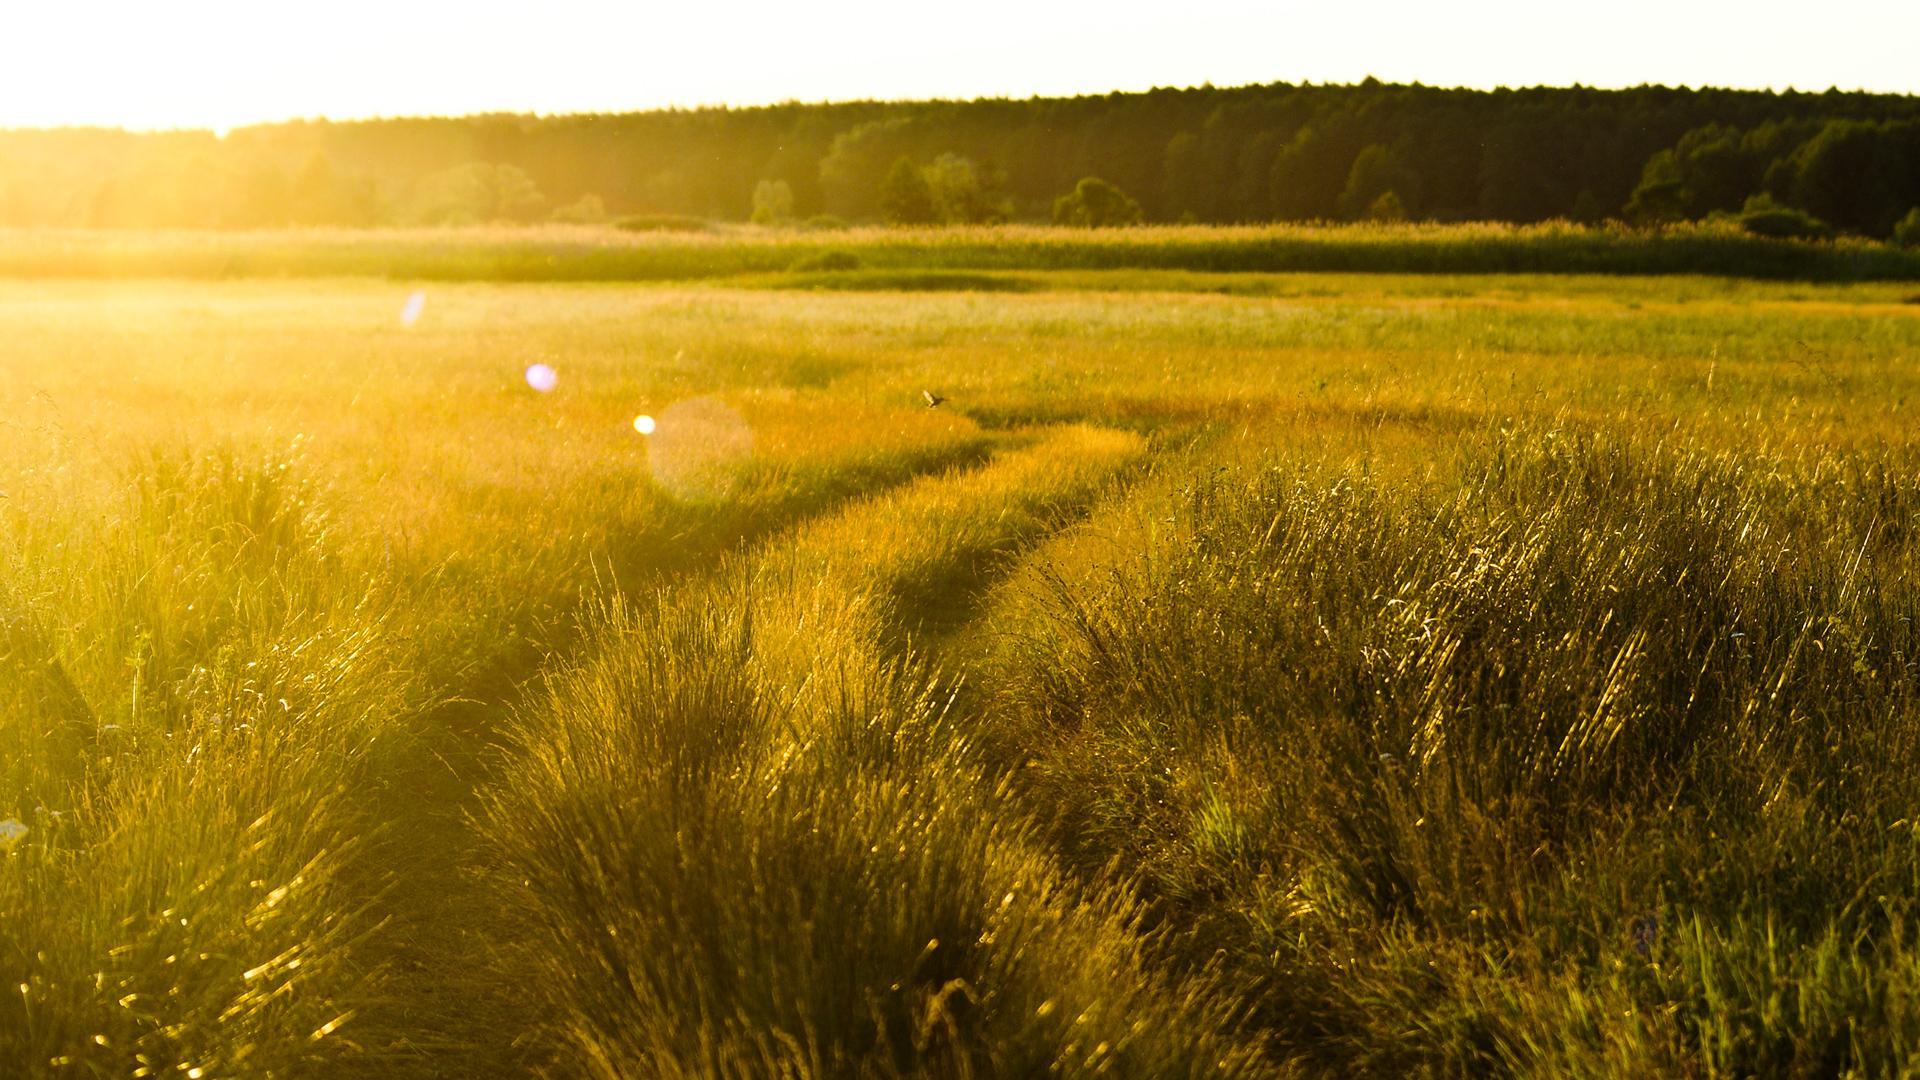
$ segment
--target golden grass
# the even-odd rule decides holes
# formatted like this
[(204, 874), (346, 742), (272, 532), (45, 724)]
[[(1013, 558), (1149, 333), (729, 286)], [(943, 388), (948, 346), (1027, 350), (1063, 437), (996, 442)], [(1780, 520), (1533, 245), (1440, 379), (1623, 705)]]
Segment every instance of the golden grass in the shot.
[[(594, 1074), (1150, 1074), (1896, 1071), (1909, 1052), (1911, 801), (1913, 457), (1920, 313), (1894, 284), (1816, 285), (1671, 278), (1385, 276), (1006, 269), (1036, 286), (1020, 293), (866, 291), (394, 281), (13, 280), (0, 284), (0, 783), (0, 912), (0, 1017), (0, 1060), (118, 1075), (559, 1071)], [(1267, 242), (1275, 230), (1075, 236), (1022, 232), (836, 235), (882, 252), (1029, 248)], [(468, 234), (117, 239), (219, 255), (293, 242), (373, 262)], [(630, 425), (688, 402), (746, 433), (683, 451)], [(756, 235), (605, 241), (695, 260), (818, 240)], [(535, 361), (560, 372), (550, 395), (521, 379)], [(1413, 233), (1355, 231), (1341, 242), (1390, 244)], [(1812, 988), (1779, 1005), (1779, 971)]]

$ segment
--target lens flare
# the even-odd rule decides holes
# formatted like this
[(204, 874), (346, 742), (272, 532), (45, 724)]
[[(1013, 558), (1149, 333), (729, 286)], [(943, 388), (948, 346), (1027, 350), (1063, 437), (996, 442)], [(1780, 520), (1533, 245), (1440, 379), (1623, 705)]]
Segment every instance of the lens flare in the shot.
[(526, 368), (524, 375), (526, 383), (534, 390), (543, 393), (549, 393), (557, 387), (558, 375), (554, 368), (544, 363), (536, 363)]
[(753, 435), (742, 415), (716, 398), (704, 397), (675, 402), (657, 417), (637, 416), (634, 429), (649, 435), (646, 451), (648, 467), (658, 488), (684, 502), (710, 502), (731, 496), (743, 478), (753, 450)]
[(423, 312), (426, 300), (424, 292), (415, 290), (406, 300), (400, 313), (400, 322), (403, 327), (412, 327), (419, 319)]

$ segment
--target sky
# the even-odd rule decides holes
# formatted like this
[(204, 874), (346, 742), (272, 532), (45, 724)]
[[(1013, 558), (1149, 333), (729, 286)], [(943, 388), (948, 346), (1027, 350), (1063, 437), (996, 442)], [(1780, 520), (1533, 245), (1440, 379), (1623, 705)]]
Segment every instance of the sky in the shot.
[(1573, 4), (1567, 0), (1186, 0), (1182, 2), (1019, 0), (761, 2), (618, 0), (427, 3), (388, 0), (0, 0), (0, 127), (89, 126), (230, 128), (263, 121), (512, 111), (548, 114), (788, 101), (1061, 95), (1180, 86), (1381, 80), (1447, 86), (1679, 85), (1920, 92), (1920, 0), (1613, 0)]

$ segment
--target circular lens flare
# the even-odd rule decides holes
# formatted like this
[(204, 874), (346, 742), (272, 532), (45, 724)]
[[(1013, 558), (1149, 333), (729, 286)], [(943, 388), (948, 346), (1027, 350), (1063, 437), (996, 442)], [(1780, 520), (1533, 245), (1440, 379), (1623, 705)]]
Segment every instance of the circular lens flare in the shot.
[(558, 378), (557, 371), (552, 367), (543, 363), (537, 363), (526, 368), (524, 377), (527, 384), (536, 391), (546, 393), (553, 391), (557, 385)]
[(745, 469), (752, 455), (753, 435), (742, 415), (716, 398), (704, 397), (676, 401), (657, 417), (637, 416), (634, 429), (648, 436), (645, 451), (648, 469), (657, 487), (681, 502), (702, 503), (725, 499), (734, 493), (745, 475)]

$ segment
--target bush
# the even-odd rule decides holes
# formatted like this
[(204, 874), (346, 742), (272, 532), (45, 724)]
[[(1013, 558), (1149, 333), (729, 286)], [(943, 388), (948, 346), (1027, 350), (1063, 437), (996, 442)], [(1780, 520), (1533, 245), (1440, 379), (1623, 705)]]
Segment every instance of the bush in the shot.
[(1823, 221), (1801, 210), (1778, 203), (1765, 193), (1748, 199), (1736, 221), (1743, 230), (1758, 236), (1783, 239), (1818, 239), (1830, 236), (1833, 230)]
[(834, 214), (820, 214), (808, 218), (802, 223), (803, 227), (810, 230), (827, 231), (843, 230), (848, 228), (849, 223), (844, 219)]
[(617, 229), (632, 232), (701, 232), (710, 231), (711, 223), (704, 219), (687, 215), (663, 214), (642, 214), (622, 217), (613, 223)]
[(1138, 224), (1143, 216), (1141, 208), (1137, 202), (1113, 185), (1097, 177), (1087, 177), (1080, 180), (1073, 191), (1054, 201), (1053, 216), (1055, 224), (1097, 228)]
[(1920, 246), (1920, 207), (1914, 207), (1896, 225), (1892, 234), (1892, 241), (1898, 246), (1911, 248)]
[(1403, 204), (1396, 192), (1389, 190), (1382, 194), (1369, 205), (1366, 216), (1370, 221), (1385, 222), (1400, 222), (1406, 219), (1407, 213)]

